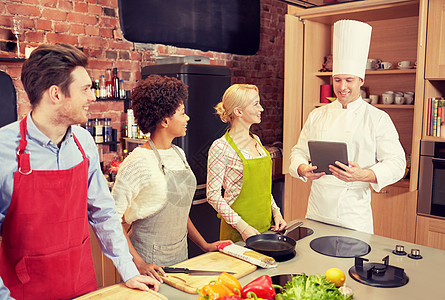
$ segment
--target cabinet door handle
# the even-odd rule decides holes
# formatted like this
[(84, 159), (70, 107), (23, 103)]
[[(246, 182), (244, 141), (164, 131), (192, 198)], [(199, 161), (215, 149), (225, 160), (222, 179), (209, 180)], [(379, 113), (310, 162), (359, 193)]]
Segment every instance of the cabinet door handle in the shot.
[(378, 193), (384, 194), (388, 194), (390, 192), (387, 190), (382, 190)]

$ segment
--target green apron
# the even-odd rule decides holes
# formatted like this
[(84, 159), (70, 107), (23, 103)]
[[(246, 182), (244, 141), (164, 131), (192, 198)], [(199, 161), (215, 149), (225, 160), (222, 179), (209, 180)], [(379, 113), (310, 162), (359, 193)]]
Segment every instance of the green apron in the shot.
[[(235, 144), (227, 131), (225, 137), (228, 142), (242, 160), (243, 164), (243, 181), (240, 193), (234, 202), (231, 206), (234, 211), (240, 215), (243, 220), (260, 232), (264, 232), (270, 228), (272, 219), (271, 200), (272, 172), (272, 161), (269, 152), (262, 146), (267, 156), (259, 158), (245, 159), (241, 152)], [(237, 230), (227, 223), (221, 217), (220, 240), (231, 240), (235, 242), (243, 240), (240, 233)], [(261, 144), (257, 141), (260, 146)]]

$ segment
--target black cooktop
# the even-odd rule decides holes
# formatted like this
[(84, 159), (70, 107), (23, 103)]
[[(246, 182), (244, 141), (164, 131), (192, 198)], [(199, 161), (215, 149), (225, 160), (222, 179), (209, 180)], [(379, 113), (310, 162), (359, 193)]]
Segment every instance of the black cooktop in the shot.
[(399, 287), (404, 285), (408, 283), (409, 279), (405, 272), (403, 268), (398, 267), (389, 265), (389, 256), (386, 256), (382, 261), (385, 263), (364, 263), (364, 261), (368, 261), (368, 259), (359, 257), (355, 257), (355, 265), (349, 269), (349, 275), (355, 280), (364, 284), (376, 287), (383, 287), (387, 288), (392, 287)]
[(323, 237), (316, 238), (310, 242), (310, 247), (315, 251), (321, 254), (329, 256), (345, 258), (350, 258), (358, 256), (362, 256), (367, 254), (371, 251), (371, 247), (366, 243), (360, 240), (353, 238), (349, 237), (337, 236), (325, 236)]
[(288, 281), (291, 281), (293, 276), (297, 275), (295, 274), (283, 274), (281, 275), (277, 275), (271, 276), (272, 279), (272, 283), (284, 287)]

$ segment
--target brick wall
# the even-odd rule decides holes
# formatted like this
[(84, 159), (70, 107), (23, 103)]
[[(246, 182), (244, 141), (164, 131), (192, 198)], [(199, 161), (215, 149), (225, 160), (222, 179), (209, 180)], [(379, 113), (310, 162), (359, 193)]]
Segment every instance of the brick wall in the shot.
[[(25, 47), (35, 47), (43, 43), (55, 43), (60, 42), (72, 44), (82, 49), (90, 60), (88, 72), (97, 80), (106, 68), (118, 68), (118, 76), (125, 81), (126, 89), (132, 89), (141, 77), (141, 67), (154, 63), (154, 56), (171, 54), (190, 55), (201, 55), (211, 58), (211, 64), (227, 65), (232, 71), (232, 83), (252, 83), (259, 87), (265, 111), (262, 118), (262, 123), (253, 127), (252, 131), (259, 135), (264, 144), (269, 144), (275, 141), (282, 141), (283, 114), (284, 48), (284, 16), (288, 6), (276, 0), (261, 0), (261, 31), (260, 48), (256, 55), (246, 56), (215, 52), (206, 52), (156, 44), (135, 44), (124, 39), (119, 24), (117, 0), (31, 0), (26, 1), (8, 0), (0, 2), (0, 57), (16, 57), (16, 38), (11, 32), (12, 16), (17, 15), (24, 21), (25, 33), (19, 36), (21, 53), (23, 56)], [(112, 117), (112, 128), (121, 128), (125, 117), (123, 101), (101, 101), (90, 105), (91, 117)], [(6, 72), (12, 77), (17, 91), (19, 120), (23, 118), (30, 110), (29, 102), (20, 81), (21, 62), (8, 62), (0, 61), (0, 69)], [(105, 153), (105, 162), (119, 158), (121, 149), (120, 145), (117, 152)], [(121, 133), (118, 129), (119, 138)]]

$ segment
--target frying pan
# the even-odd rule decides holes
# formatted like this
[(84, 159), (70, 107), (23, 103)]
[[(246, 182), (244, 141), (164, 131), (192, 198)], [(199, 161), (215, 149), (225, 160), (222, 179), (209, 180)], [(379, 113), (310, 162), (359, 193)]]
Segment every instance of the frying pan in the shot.
[(292, 253), (295, 249), (296, 241), (290, 237), (285, 236), (293, 230), (299, 227), (304, 223), (298, 222), (288, 228), (283, 235), (277, 234), (261, 234), (252, 236), (246, 239), (246, 246), (251, 249), (268, 256), (275, 258)]

